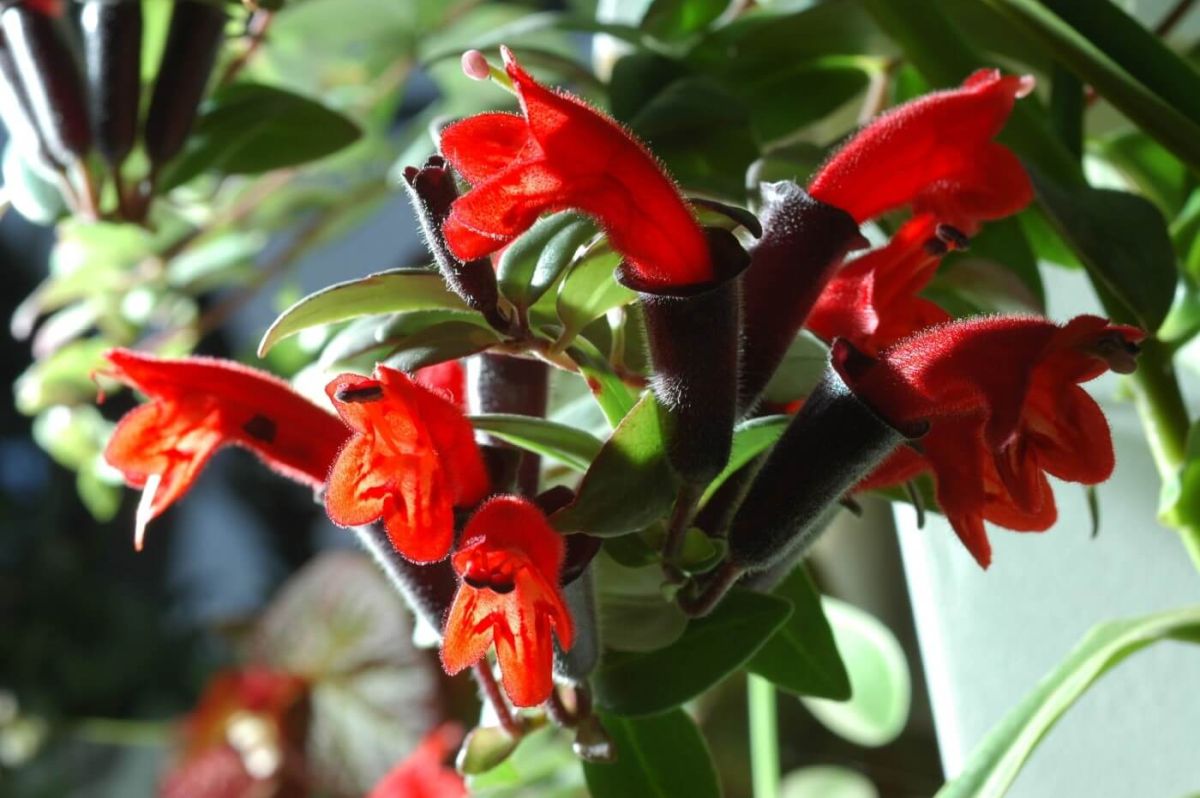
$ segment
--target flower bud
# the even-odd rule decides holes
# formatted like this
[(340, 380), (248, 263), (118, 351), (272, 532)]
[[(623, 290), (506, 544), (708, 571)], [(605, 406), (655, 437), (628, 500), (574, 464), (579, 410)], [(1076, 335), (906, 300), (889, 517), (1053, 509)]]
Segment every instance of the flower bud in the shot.
[(83, 85), (76, 60), (52, 17), (23, 5), (8, 5), (0, 14), (0, 22), (18, 74), (46, 148), (56, 163), (68, 164), (85, 156), (91, 145), (91, 136), (84, 96)]
[(144, 140), (146, 151), (155, 167), (160, 167), (180, 153), (194, 122), (217, 58), (224, 36), (227, 15), (219, 4), (205, 0), (176, 0), (172, 14), (166, 42), (145, 125)]
[(422, 228), (428, 248), (449, 288), (457, 294), (472, 308), (482, 313), (493, 326), (503, 330), (509, 323), (498, 309), (499, 294), (494, 270), (489, 259), (484, 257), (464, 262), (458, 259), (446, 244), (443, 225), (458, 194), (453, 175), (441, 157), (434, 155), (421, 168), (409, 167), (403, 172), (410, 199)]
[(141, 3), (137, 0), (84, 0), (81, 18), (89, 94), (90, 117), (97, 150), (112, 167), (121, 164), (131, 152), (136, 140), (141, 86), (141, 49), (143, 25)]

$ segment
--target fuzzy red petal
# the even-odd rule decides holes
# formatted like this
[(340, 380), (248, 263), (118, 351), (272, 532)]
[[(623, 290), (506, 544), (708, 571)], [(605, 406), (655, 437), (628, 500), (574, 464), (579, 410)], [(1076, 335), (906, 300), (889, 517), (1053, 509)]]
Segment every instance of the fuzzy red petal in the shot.
[(1027, 180), (1021, 181), (1011, 170), (1014, 160), (1000, 160), (991, 141), (1004, 125), (1017, 99), (1032, 90), (1032, 77), (1002, 76), (997, 70), (982, 70), (969, 77), (960, 88), (929, 94), (889, 111), (865, 127), (823, 166), (811, 183), (808, 192), (817, 199), (843, 209), (861, 222), (890, 210), (915, 203), (923, 207), (951, 214), (942, 220), (968, 230), (976, 220), (1006, 214), (1028, 202), (1031, 194)]
[(490, 646), (495, 645), (505, 691), (515, 706), (534, 706), (546, 701), (552, 689), (553, 636), (565, 650), (574, 643), (574, 625), (558, 584), (565, 549), (560, 535), (551, 528), (538, 508), (520, 497), (496, 497), (481, 507), (467, 524), (461, 545), (451, 561), (463, 580), (448, 616), (441, 656), (444, 669), (452, 675), (482, 659)]
[(457, 123), (444, 132), (443, 155), (475, 186), (455, 203), (443, 231), (454, 254), (465, 261), (492, 253), (524, 231), (542, 214), (573, 207), (597, 218), (615, 249), (622, 254), (633, 277), (647, 286), (678, 287), (708, 282), (714, 275), (706, 239), (693, 213), (650, 152), (615, 121), (571, 95), (550, 90), (533, 80), (505, 47), (505, 63), (521, 104), (526, 127), (524, 136), (504, 114), (488, 114)]

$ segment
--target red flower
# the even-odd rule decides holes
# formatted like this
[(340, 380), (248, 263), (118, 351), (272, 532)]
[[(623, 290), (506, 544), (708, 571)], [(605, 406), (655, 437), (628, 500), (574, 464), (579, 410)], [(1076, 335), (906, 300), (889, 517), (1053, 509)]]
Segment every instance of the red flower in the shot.
[[(1110, 433), (1101, 409), (1078, 385), (1109, 370), (1130, 373), (1142, 331), (1092, 316), (1080, 316), (1063, 326), (1035, 317), (989, 317), (955, 322), (929, 328), (883, 351), (878, 360), (867, 359), (842, 341), (834, 346), (834, 363), (852, 388), (891, 424), (900, 428), (929, 421), (929, 432), (920, 442), (925, 464), (936, 476), (938, 501), (962, 541), (983, 567), (990, 563), (990, 549), (983, 524), (984, 519), (1020, 531), (1043, 531), (1052, 525), (1057, 515), (1046, 473), (1067, 481), (1096, 485), (1109, 477), (1115, 464)], [(860, 487), (875, 487), (913, 477), (919, 470), (912, 454), (897, 455)]]
[(451, 767), (447, 767), (445, 763), (448, 756), (461, 741), (461, 730), (450, 723), (431, 731), (412, 754), (387, 774), (372, 790), (367, 798), (465, 798), (467, 791), (462, 777)]
[(325, 389), (342, 418), (354, 433), (340, 452), (329, 475), (325, 499), (329, 519), (342, 526), (363, 525), (382, 519), (394, 548), (409, 559), (419, 563), (439, 561), (449, 553), (454, 533), (453, 507), (470, 506), (482, 500), (491, 487), (472, 428), (459, 409), (447, 399), (419, 385), (402, 372), (377, 365), (374, 379), (346, 373), (331, 381)]
[(449, 360), (438, 364), (418, 369), (413, 375), (414, 380), (419, 384), (441, 395), (459, 408), (466, 408), (466, 391), (465, 372), (459, 360)]
[(307, 731), (306, 701), (309, 687), (304, 680), (292, 674), (260, 667), (252, 667), (243, 670), (218, 673), (209, 683), (184, 727), (182, 758), (165, 777), (159, 793), (166, 798), (245, 798), (280, 793), (293, 794), (283, 787), (286, 783), (294, 790), (303, 767), (304, 743)]
[(535, 505), (515, 495), (492, 498), (468, 521), (460, 548), (452, 557), (452, 564), (462, 580), (447, 620), (441, 656), (446, 673), (453, 675), (482, 659), (494, 641), (504, 688), (514, 705), (524, 707), (543, 703), (552, 691), (553, 631), (563, 649), (570, 649), (574, 638), (573, 624), (558, 584), (564, 556), (564, 542)]
[(62, 16), (64, 3), (63, 0), (24, 0), (18, 5), (23, 5), (32, 10), (45, 15), (56, 17)]
[(869, 124), (823, 166), (809, 186), (809, 193), (818, 200), (846, 210), (860, 223), (892, 209), (911, 205), (915, 214), (927, 212), (969, 235), (975, 232), (979, 221), (1010, 215), (1027, 205), (1032, 197), (1031, 185), (1018, 159), (1008, 150), (992, 140), (1006, 122), (1016, 100), (1032, 91), (1035, 82), (1031, 76), (1002, 76), (998, 70), (982, 70), (972, 74), (959, 89), (935, 92), (895, 108)]
[(956, 239), (944, 240), (938, 235), (940, 227), (932, 214), (921, 214), (912, 218), (899, 229), (887, 245), (863, 255), (840, 269), (824, 290), (806, 321), (806, 326), (825, 340), (843, 338), (865, 353), (871, 355), (921, 329), (950, 320), (951, 316), (934, 303), (917, 296), (934, 275), (943, 255), (957, 244)]
[(137, 515), (135, 547), (141, 549), (146, 525), (188, 490), (209, 458), (223, 446), (232, 444), (248, 448), (273, 470), (316, 489), (321, 487), (337, 452), (348, 433), (336, 417), (294, 392), (287, 383), (269, 374), (233, 362), (201, 357), (162, 359), (118, 348), (106, 355), (113, 367), (108, 375), (142, 391), (151, 400), (125, 415), (118, 425), (104, 453), (107, 461), (123, 473), (128, 485), (145, 489)]
[(494, 252), (528, 229), (541, 214), (571, 208), (593, 215), (604, 228), (613, 247), (624, 255), (629, 273), (638, 284), (653, 288), (674, 288), (705, 283), (715, 278), (707, 241), (693, 213), (648, 150), (617, 123), (570, 94), (552, 91), (531, 79), (506, 47), (500, 49), (525, 117), (502, 113), (484, 113), (451, 125), (441, 132), (441, 152), (474, 189), (456, 200), (443, 229), (449, 247), (460, 260), (469, 261)]

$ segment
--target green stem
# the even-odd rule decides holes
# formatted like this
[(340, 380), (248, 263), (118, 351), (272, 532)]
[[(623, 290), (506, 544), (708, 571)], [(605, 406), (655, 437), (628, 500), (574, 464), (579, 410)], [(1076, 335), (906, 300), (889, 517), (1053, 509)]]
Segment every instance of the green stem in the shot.
[(780, 782), (778, 731), (775, 687), (770, 681), (752, 674), (747, 676), (747, 686), (753, 792), (754, 798), (778, 798)]
[(1142, 419), (1157, 467), (1163, 480), (1173, 479), (1186, 459), (1186, 445), (1190, 422), (1168, 348), (1159, 341), (1147, 340), (1138, 358), (1138, 368), (1132, 377), (1139, 413)]

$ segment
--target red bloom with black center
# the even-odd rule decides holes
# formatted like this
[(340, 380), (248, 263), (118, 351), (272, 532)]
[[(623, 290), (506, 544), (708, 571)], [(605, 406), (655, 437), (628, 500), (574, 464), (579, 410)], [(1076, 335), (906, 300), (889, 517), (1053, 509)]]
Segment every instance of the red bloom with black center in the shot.
[(466, 798), (467, 792), (464, 780), (453, 767), (448, 767), (445, 761), (461, 740), (462, 731), (452, 724), (446, 724), (430, 732), (411, 755), (389, 772), (372, 790), (367, 798)]
[(342, 526), (356, 526), (382, 520), (394, 548), (417, 564), (442, 560), (450, 551), (454, 533), (453, 507), (469, 507), (484, 499), (491, 486), (470, 424), (453, 402), (413, 381), (405, 373), (378, 365), (373, 378), (345, 373), (327, 384), (326, 391), (344, 421), (355, 432), (338, 455), (329, 476), (325, 499), (328, 518)]
[(921, 214), (912, 218), (898, 230), (887, 245), (872, 251), (843, 266), (825, 288), (807, 319), (806, 327), (825, 340), (844, 338), (865, 354), (873, 354), (923, 328), (948, 321), (951, 316), (934, 303), (917, 295), (932, 278), (944, 254), (962, 243), (930, 214)]
[(914, 214), (927, 213), (969, 235), (976, 231), (979, 221), (1007, 216), (1025, 207), (1032, 198), (1032, 188), (1023, 167), (1012, 152), (992, 140), (1003, 127), (1017, 99), (1028, 94), (1035, 84), (1031, 76), (1003, 76), (998, 70), (986, 69), (973, 73), (960, 88), (928, 94), (889, 111), (869, 124), (820, 169), (808, 188), (814, 198), (847, 211), (860, 223), (893, 209), (911, 205)]
[(233, 362), (201, 357), (164, 359), (117, 348), (107, 353), (111, 368), (106, 374), (143, 392), (151, 400), (123, 416), (105, 450), (106, 461), (122, 472), (128, 485), (145, 489), (137, 515), (135, 546), (141, 549), (146, 525), (187, 491), (209, 459), (222, 446), (237, 445), (252, 450), (266, 465), (285, 476), (319, 490), (339, 448), (349, 435), (338, 418), (296, 393), (287, 383), (272, 375)]
[(455, 201), (443, 229), (448, 245), (458, 259), (468, 261), (493, 253), (527, 230), (542, 214), (572, 208), (594, 216), (603, 227), (613, 247), (625, 257), (627, 271), (637, 285), (651, 290), (677, 288), (711, 282), (715, 276), (707, 241), (691, 209), (649, 151), (616, 122), (570, 94), (554, 91), (534, 81), (506, 47), (500, 49), (524, 116), (503, 113), (483, 113), (446, 127), (441, 134), (441, 153), (474, 188)]
[[(929, 328), (884, 350), (878, 360), (867, 359), (843, 341), (834, 346), (834, 364), (858, 395), (898, 429), (929, 421), (929, 433), (920, 440), (924, 463), (937, 479), (937, 499), (961, 540), (983, 567), (990, 563), (990, 549), (983, 524), (984, 519), (1023, 532), (1049, 529), (1056, 517), (1054, 498), (1045, 474), (1081, 484), (1096, 484), (1110, 477), (1114, 462), (1110, 431), (1101, 409), (1079, 385), (1109, 370), (1132, 373), (1142, 331), (1093, 316), (1080, 316), (1063, 326), (1035, 317), (990, 317), (955, 322)], [(919, 470), (912, 454), (896, 456), (859, 487), (880, 487), (887, 481), (912, 478)]]
[(502, 496), (485, 503), (467, 524), (461, 544), (451, 563), (462, 580), (447, 620), (441, 656), (446, 673), (453, 675), (483, 659), (494, 643), (506, 692), (515, 707), (537, 706), (549, 698), (552, 688), (553, 645), (552, 632), (563, 649), (570, 649), (574, 640), (574, 626), (559, 585), (565, 549), (563, 540), (536, 506), (522, 497)]

